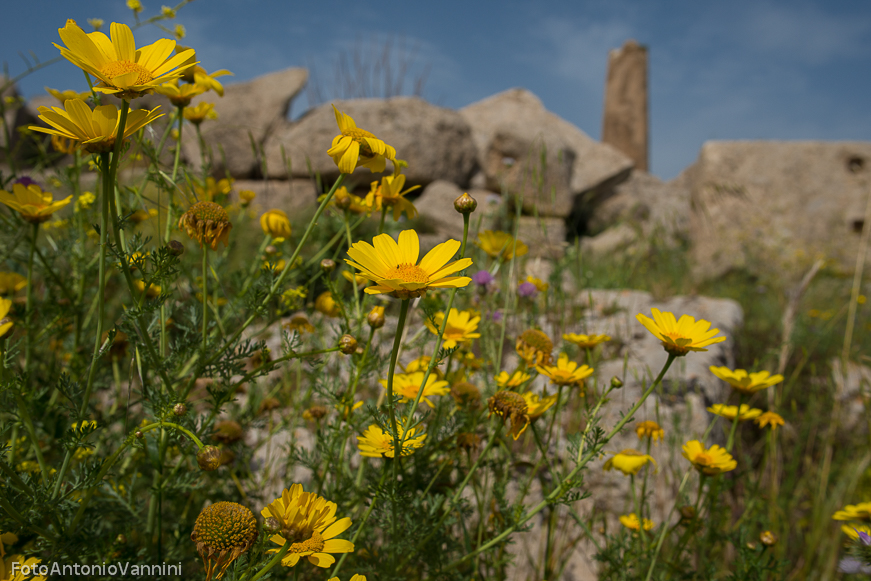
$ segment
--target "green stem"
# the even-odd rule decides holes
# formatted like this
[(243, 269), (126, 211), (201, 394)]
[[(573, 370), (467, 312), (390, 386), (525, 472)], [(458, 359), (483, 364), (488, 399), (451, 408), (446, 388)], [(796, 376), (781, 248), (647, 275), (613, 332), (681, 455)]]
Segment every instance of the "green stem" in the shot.
[[(350, 541), (354, 545), (361, 534), (370, 515), (375, 506), (378, 497), (377, 493), (373, 498), (368, 508), (364, 514), (357, 530)], [(343, 553), (330, 575), (331, 579), (338, 576), (338, 573), (344, 561), (349, 553)], [(379, 490), (386, 476), (386, 471), (383, 471), (379, 486)]]
[(738, 424), (740, 422), (741, 414), (741, 406), (744, 400), (743, 393), (739, 397), (739, 401), (736, 410), (736, 415), (733, 421), (727, 443), (726, 450), (731, 453), (734, 442)]
[(20, 417), (27, 431), (32, 443), (32, 446), (40, 468), (44, 484), (47, 484), (49, 479), (49, 472), (40, 448), (35, 429), (25, 401), (20, 392), (16, 388), (15, 393), (16, 401), (18, 405)]
[(26, 286), (26, 300), (25, 323), (26, 327), (25, 332), (25, 374), (29, 374), (32, 354), (33, 332), (32, 318), (33, 314), (32, 280), (34, 257), (37, 241), (39, 227), (39, 223), (33, 223), (31, 230), (31, 243), (29, 253)]
[[(394, 494), (392, 495), (391, 538), (392, 555), (391, 560), (395, 569), (396, 549), (398, 542), (397, 533), (398, 501), (396, 497), (396, 490), (398, 486), (398, 466), (402, 453), (402, 439), (407, 430), (403, 430), (403, 434), (400, 434), (396, 418), (394, 390), (394, 375), (403, 332), (409, 308), (410, 300), (405, 298), (401, 302), (399, 318), (397, 325), (390, 361), (387, 381), (388, 409), (391, 426), (394, 436), (394, 456), (392, 464)], [(405, 425), (410, 425), (410, 420)]]
[(202, 263), (203, 280), (201, 292), (202, 292), (202, 304), (203, 310), (202, 319), (202, 358), (205, 359), (207, 351), (208, 325), (208, 246), (204, 242), (203, 246)]
[[(579, 460), (576, 466), (560, 484), (544, 499), (529, 511), (513, 525), (483, 545), (445, 567), (442, 572), (448, 571), (457, 567), (468, 560), (502, 542), (520, 527), (524, 525), (539, 512), (549, 505), (555, 502), (571, 488), (574, 477), (593, 459), (599, 456), (602, 450), (622, 429), (632, 418), (645, 401), (661, 382), (676, 356), (670, 353), (666, 362), (656, 379), (645, 391), (637, 403), (633, 406), (604, 438), (599, 444), (582, 457), (584, 448), (583, 443), (579, 448)], [(602, 395), (601, 404), (608, 392)], [(588, 424), (588, 430), (593, 423), (591, 420)]]
[(266, 565), (263, 569), (254, 576), (251, 581), (256, 581), (265, 575), (276, 565), (281, 561), (291, 547), (291, 543), (285, 539), (285, 542), (281, 549), (280, 549)]
[(382, 208), (382, 212), (379, 225), (378, 232), (379, 236), (384, 230), (385, 220), (388, 208), (386, 206)]

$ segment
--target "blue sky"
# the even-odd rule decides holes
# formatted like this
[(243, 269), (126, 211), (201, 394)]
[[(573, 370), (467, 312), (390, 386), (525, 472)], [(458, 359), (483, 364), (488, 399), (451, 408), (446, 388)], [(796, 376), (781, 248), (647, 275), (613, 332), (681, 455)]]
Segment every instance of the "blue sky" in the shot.
[[(416, 51), (409, 79), (428, 71), (422, 97), (441, 106), (458, 108), (514, 86), (525, 87), (539, 96), (547, 107), (597, 139), (600, 133), (607, 52), (631, 37), (648, 46), (650, 62), (651, 173), (671, 179), (694, 161), (703, 142), (710, 139), (790, 139), (871, 140), (871, 3), (864, 0), (822, 1), (754, 1), (706, 2), (675, 0), (611, 0), (527, 2), (479, 0), (393, 3), (268, 0), (196, 0), (182, 9), (177, 19), (189, 32), (184, 43), (194, 47), (206, 70), (229, 68), (239, 81), (291, 66), (311, 66), (327, 91), (333, 85), (335, 65), (340, 54), (389, 41)], [(91, 0), (84, 2), (33, 0), (6, 6), (0, 56), (13, 76), (26, 69), (17, 52), (33, 53), (42, 61), (56, 56), (57, 29), (72, 17), (88, 30), (86, 19), (95, 17), (132, 24), (132, 15), (122, 0)], [(43, 93), (43, 87), (86, 89), (81, 71), (64, 61), (28, 76), (19, 86), (25, 97)], [(150, 26), (135, 33), (140, 43), (154, 41), (160, 32)], [(146, 18), (160, 11), (160, 1), (142, 0)], [(304, 94), (294, 104), (293, 116), (302, 112), (308, 105)]]

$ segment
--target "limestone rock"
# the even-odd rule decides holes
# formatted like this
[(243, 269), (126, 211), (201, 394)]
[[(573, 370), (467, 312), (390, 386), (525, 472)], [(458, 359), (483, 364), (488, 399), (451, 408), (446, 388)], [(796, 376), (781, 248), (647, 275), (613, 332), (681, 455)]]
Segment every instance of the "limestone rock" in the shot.
[[(516, 88), (495, 95), (461, 109), (461, 113), (472, 128), (474, 140), (488, 187), (499, 189), (503, 180), (510, 189), (524, 193), (525, 209), (530, 213), (533, 206), (537, 204), (539, 215), (566, 217), (571, 213), (577, 195), (587, 193), (596, 200), (606, 188), (627, 178), (633, 165), (627, 157), (609, 146), (598, 143), (572, 124), (546, 110), (538, 97), (524, 89)], [(540, 162), (542, 147), (546, 153), (547, 169), (541, 173)], [(537, 171), (545, 187), (539, 188), (534, 179), (533, 169)], [(552, 200), (551, 188), (556, 192)]]
[(536, 257), (558, 258), (562, 256), (568, 244), (566, 240), (566, 222), (564, 218), (524, 216), (519, 216), (517, 227), (517, 238), (529, 246), (529, 256)]
[(251, 204), (256, 211), (261, 213), (274, 208), (285, 212), (290, 216), (310, 209), (313, 213), (317, 206), (318, 193), (315, 185), (311, 180), (303, 179), (296, 179), (292, 180), (235, 180), (234, 189), (237, 197), (239, 191), (246, 190), (252, 191), (257, 195)]
[[(388, 99), (364, 99), (333, 102), (338, 109), (353, 118), (357, 127), (368, 131), (396, 149), (398, 158), (408, 162), (409, 166), (404, 172), (408, 185), (426, 185), (441, 178), (465, 188), (478, 164), (469, 126), (463, 117), (455, 111), (432, 105), (416, 97), (395, 97)], [(309, 177), (307, 163), (311, 163), (311, 171), (319, 174), (328, 181), (336, 179), (339, 174), (336, 164), (326, 153), (331, 146), (333, 138), (339, 133), (332, 107), (329, 103), (310, 111), (294, 123), (285, 122), (268, 141), (265, 153), (271, 177), (285, 177), (287, 171), (280, 160), (282, 145), (292, 163), (293, 177)], [(377, 180), (380, 176), (363, 169), (352, 178), (362, 184)], [(392, 172), (391, 164), (387, 163), (387, 171)]]
[[(436, 233), (443, 241), (448, 238), (461, 240), (463, 233), (463, 217), (454, 209), (454, 201), (466, 191), (452, 183), (444, 180), (437, 180), (428, 185), (414, 202), (421, 218), (428, 227), (434, 228)], [(484, 215), (481, 229), (488, 229), (492, 221), (492, 212), (488, 213), (488, 207), (486, 199), (489, 192), (482, 190), (468, 190), (469, 195), (476, 199), (478, 203), (477, 209), (471, 216), (472, 224), (477, 223), (478, 217)]]
[[(253, 153), (251, 139), (259, 147), (263, 147), (268, 136), (286, 120), (292, 100), (305, 86), (308, 76), (307, 70), (302, 68), (290, 68), (264, 75), (247, 82), (225, 85), (225, 93), (222, 97), (210, 92), (193, 99), (192, 105), (202, 102), (213, 102), (218, 119), (204, 122), (201, 127), (204, 139), (211, 150), (213, 174), (223, 174), (226, 170), (235, 178), (249, 178), (260, 173), (260, 161)], [(187, 160), (195, 167), (199, 167), (201, 156), (194, 128), (188, 125), (183, 135), (183, 151)], [(281, 167), (280, 156), (274, 163)], [(270, 168), (270, 175), (274, 175), (274, 168)], [(219, 148), (223, 149), (223, 160)], [(226, 159), (226, 168), (222, 163)]]
[(696, 163), (687, 170), (691, 199), (690, 236), (696, 275), (700, 278), (716, 277), (731, 269), (745, 268), (753, 272), (778, 271), (802, 271), (818, 254), (836, 260), (841, 268), (852, 270), (862, 229), (871, 161), (871, 142), (758, 141), (705, 142)]

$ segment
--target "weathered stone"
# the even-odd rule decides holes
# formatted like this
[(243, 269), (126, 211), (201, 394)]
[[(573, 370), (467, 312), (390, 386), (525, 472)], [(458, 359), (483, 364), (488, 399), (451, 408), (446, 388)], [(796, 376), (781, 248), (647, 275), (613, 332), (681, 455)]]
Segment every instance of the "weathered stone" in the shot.
[(648, 85), (647, 80), (648, 60), (647, 49), (633, 40), (628, 40), (621, 49), (614, 49), (609, 52), (603, 121), (602, 142), (611, 145), (626, 155), (633, 161), (636, 170), (648, 171)]
[(235, 195), (238, 199), (238, 192), (245, 190), (253, 191), (256, 195), (251, 205), (256, 211), (266, 211), (270, 209), (278, 209), (284, 211), (290, 216), (306, 210), (314, 211), (317, 206), (318, 193), (315, 184), (309, 179), (295, 179), (293, 180), (235, 180), (234, 187)]
[(594, 211), (587, 224), (586, 230), (592, 235), (602, 234), (607, 230), (618, 224), (624, 224), (636, 229), (644, 236), (657, 236), (668, 244), (688, 237), (690, 208), (689, 193), (684, 175), (667, 182), (645, 172), (635, 170), (626, 181), (616, 186), (614, 195), (601, 203)]
[[(460, 112), (469, 123), (488, 186), (501, 185), (500, 181), (508, 177), (524, 196), (525, 209), (530, 212), (536, 204), (540, 215), (566, 217), (572, 212), (578, 194), (588, 194), (591, 203), (596, 203), (607, 192), (607, 188), (627, 178), (632, 168), (632, 161), (610, 146), (598, 143), (573, 125), (545, 109), (541, 101), (529, 91), (518, 88), (503, 92), (463, 108)], [(547, 169), (541, 173), (541, 152), (546, 151)], [(535, 178), (535, 170), (548, 187), (538, 188)]]
[[(464, 119), (455, 111), (435, 106), (415, 97), (397, 97), (388, 99), (364, 99), (333, 102), (337, 109), (353, 118), (358, 128), (365, 129), (396, 149), (397, 157), (410, 165), (403, 173), (407, 176), (407, 185), (425, 185), (440, 179), (452, 182), (462, 187), (467, 185), (477, 165), (476, 155), (470, 129)], [(309, 177), (309, 162), (313, 173), (318, 173), (327, 181), (336, 179), (339, 174), (336, 164), (326, 153), (339, 132), (331, 104), (324, 104), (306, 114), (294, 123), (286, 122), (269, 139), (266, 148), (266, 157), (271, 177), (284, 177), (288, 173), (282, 162), (281, 149), (282, 145), (292, 163), (293, 177)], [(377, 180), (381, 176), (361, 171), (352, 178), (362, 184)], [(387, 163), (387, 171), (392, 172), (391, 164)]]
[(844, 434), (867, 433), (869, 426), (867, 415), (868, 408), (871, 403), (871, 370), (868, 366), (848, 361), (846, 378), (842, 374), (842, 366), (839, 358), (835, 358), (830, 361), (832, 384), (836, 390), (836, 396), (840, 403), (839, 417), (833, 419), (837, 421), (839, 431)]
[(464, 190), (452, 183), (442, 180), (437, 180), (428, 185), (414, 202), (421, 218), (428, 227), (435, 229), (435, 233), (443, 239), (450, 238), (461, 240), (463, 233), (463, 216), (454, 209), (454, 201), (466, 191), (478, 202), (477, 210), (471, 215), (472, 224), (476, 224), (479, 217), (483, 215), (481, 230), (489, 228), (493, 219), (493, 207), (485, 202), (489, 192), (482, 190)]
[(566, 240), (566, 223), (564, 218), (524, 216), (519, 216), (517, 227), (517, 239), (529, 245), (529, 256), (536, 257), (558, 258), (563, 255), (568, 244)]
[[(218, 116), (217, 120), (205, 121), (201, 126), (204, 140), (211, 150), (212, 170), (216, 175), (228, 172), (235, 178), (248, 178), (261, 173), (260, 156), (255, 156), (252, 146), (252, 139), (258, 148), (262, 148), (270, 134), (286, 121), (292, 100), (305, 86), (308, 76), (307, 70), (300, 68), (291, 68), (258, 77), (248, 82), (225, 85), (225, 93), (222, 97), (210, 92), (193, 99), (192, 106), (202, 102), (213, 102)], [(195, 168), (199, 168), (201, 158), (199, 145), (194, 128), (188, 125), (183, 133), (183, 153), (190, 164)], [(270, 175), (281, 175), (273, 173), (274, 168), (269, 168)], [(272, 162), (281, 165), (280, 157)]]
[(803, 271), (808, 263), (821, 255), (834, 259), (841, 268), (853, 270), (863, 223), (871, 161), (871, 142), (817, 142), (736, 141), (705, 143), (695, 164), (686, 171), (691, 194), (690, 238), (692, 243), (695, 275), (701, 278), (715, 277), (731, 269), (742, 268), (758, 273), (774, 271), (783, 273)]
[(638, 241), (640, 232), (628, 224), (624, 223), (620, 223), (609, 228), (592, 237), (583, 237), (581, 240), (581, 248), (584, 255), (588, 255), (600, 257), (605, 257), (626, 249)]

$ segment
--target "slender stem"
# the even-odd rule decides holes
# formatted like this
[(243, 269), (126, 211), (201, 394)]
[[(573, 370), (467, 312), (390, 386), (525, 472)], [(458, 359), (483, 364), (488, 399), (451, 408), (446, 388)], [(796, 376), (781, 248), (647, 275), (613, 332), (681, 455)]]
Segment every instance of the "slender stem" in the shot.
[(31, 229), (31, 242), (28, 261), (26, 287), (26, 310), (25, 319), (26, 323), (25, 352), (25, 374), (29, 374), (32, 354), (33, 332), (32, 318), (33, 314), (33, 291), (32, 286), (34, 255), (36, 248), (39, 227), (39, 223), (33, 223)]
[(25, 401), (20, 392), (15, 389), (15, 396), (19, 410), (19, 414), (31, 440), (32, 446), (40, 468), (44, 484), (48, 483), (49, 472), (40, 448), (34, 426)]
[(202, 357), (205, 358), (207, 352), (208, 324), (208, 245), (204, 243), (203, 245), (202, 264), (203, 280), (201, 292), (202, 292), (202, 304), (203, 310), (202, 319)]
[(379, 235), (383, 233), (384, 229), (385, 220), (388, 208), (385, 205), (382, 209), (382, 212), (379, 225), (378, 232)]
[[(387, 382), (388, 404), (389, 416), (394, 437), (394, 457), (392, 462), (393, 480), (393, 492), (391, 504), (392, 508), (391, 515), (391, 532), (392, 562), (395, 569), (396, 562), (396, 546), (398, 542), (397, 534), (398, 502), (395, 491), (398, 487), (398, 467), (402, 454), (402, 445), (401, 440), (406, 430), (401, 434), (396, 420), (394, 389), (394, 375), (403, 332), (409, 308), (410, 299), (401, 300), (400, 312), (389, 366)], [(410, 425), (410, 420), (405, 425)]]
[[(354, 545), (361, 534), (368, 519), (378, 499), (377, 493), (373, 498), (368, 508), (364, 514), (356, 532), (350, 541)], [(340, 569), (347, 556), (350, 553), (343, 553), (330, 575), (331, 579), (337, 576)], [(383, 483), (386, 476), (386, 471), (383, 471), (379, 484), (379, 488)]]
[(282, 547), (266, 565), (266, 566), (253, 577), (251, 581), (256, 581), (265, 575), (276, 565), (277, 565), (286, 554), (290, 548), (292, 543), (286, 540)]
[(744, 398), (743, 393), (739, 397), (739, 401), (736, 410), (736, 415), (733, 421), (727, 443), (727, 451), (731, 453), (734, 442), (738, 424), (741, 418), (741, 406), (743, 402)]

